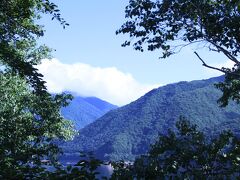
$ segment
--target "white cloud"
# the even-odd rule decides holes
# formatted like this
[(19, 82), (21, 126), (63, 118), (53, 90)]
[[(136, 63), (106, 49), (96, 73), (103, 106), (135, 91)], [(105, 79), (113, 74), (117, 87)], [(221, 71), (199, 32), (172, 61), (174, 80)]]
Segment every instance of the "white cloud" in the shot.
[(133, 78), (131, 74), (120, 72), (117, 68), (113, 67), (106, 68), (94, 67), (90, 65), (81, 63), (71, 64), (62, 64), (59, 60), (55, 59), (50, 60), (44, 59), (41, 64), (37, 66), (40, 72), (44, 75), (44, 79), (47, 83), (48, 90), (51, 92), (58, 93), (65, 91), (69, 91), (74, 92), (82, 96), (94, 96), (100, 98), (117, 105), (123, 105), (135, 100), (149, 91), (154, 88), (158, 87), (160, 85), (150, 85), (142, 84), (138, 82)]

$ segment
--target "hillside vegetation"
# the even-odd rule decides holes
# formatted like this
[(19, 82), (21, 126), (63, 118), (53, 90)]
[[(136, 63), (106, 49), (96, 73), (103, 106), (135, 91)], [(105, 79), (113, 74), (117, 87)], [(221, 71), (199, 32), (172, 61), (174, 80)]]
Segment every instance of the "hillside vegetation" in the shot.
[(224, 130), (229, 129), (239, 133), (240, 113), (239, 106), (232, 102), (225, 108), (221, 108), (217, 103), (218, 98), (221, 96), (221, 92), (214, 87), (214, 83), (224, 80), (223, 77), (219, 77), (206, 80), (187, 82), (181, 82), (174, 84), (167, 85), (151, 91), (144, 96), (126, 106), (113, 110), (81, 130), (79, 134), (74, 140), (63, 145), (65, 153), (72, 154), (81, 151), (79, 150), (90, 151), (95, 151), (98, 157), (104, 159), (117, 160), (121, 159), (128, 160), (132, 160), (138, 155), (146, 153), (149, 149), (150, 144), (154, 143), (159, 134), (165, 134), (169, 128), (174, 128), (179, 116), (184, 116), (188, 119), (200, 129), (207, 133), (209, 137), (219, 133)]

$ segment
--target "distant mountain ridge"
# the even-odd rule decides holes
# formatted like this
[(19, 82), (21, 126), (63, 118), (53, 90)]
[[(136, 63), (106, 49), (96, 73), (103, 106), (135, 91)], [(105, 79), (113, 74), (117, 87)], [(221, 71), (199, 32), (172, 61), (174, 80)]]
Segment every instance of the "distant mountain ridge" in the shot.
[(80, 135), (76, 137), (73, 141), (67, 143), (62, 146), (66, 154), (74, 154), (80, 151), (95, 151), (96, 155), (100, 158), (108, 160), (118, 160), (122, 159), (127, 160), (133, 160), (136, 156), (147, 152), (151, 144), (155, 141), (159, 134), (165, 134), (169, 128), (174, 129), (175, 122), (178, 120), (180, 115), (184, 116), (210, 136), (217, 134), (224, 130), (230, 129), (238, 133), (240, 132), (240, 110), (239, 105), (232, 102), (225, 108), (220, 108), (216, 101), (221, 97), (221, 92), (213, 86), (216, 83), (224, 80), (223, 76), (215, 78), (188, 82), (181, 82), (164, 86), (149, 92), (137, 100), (127, 105), (111, 111), (107, 113), (93, 123), (80, 130)]
[[(74, 99), (70, 102), (69, 106), (65, 107), (61, 109), (61, 113), (63, 117), (73, 122), (76, 129), (78, 130), (93, 122), (95, 120), (103, 115), (107, 112), (113, 109), (117, 109), (117, 106), (95, 97), (85, 97), (77, 96), (73, 94), (74, 95)], [(67, 92), (67, 93), (72, 94), (71, 92)]]

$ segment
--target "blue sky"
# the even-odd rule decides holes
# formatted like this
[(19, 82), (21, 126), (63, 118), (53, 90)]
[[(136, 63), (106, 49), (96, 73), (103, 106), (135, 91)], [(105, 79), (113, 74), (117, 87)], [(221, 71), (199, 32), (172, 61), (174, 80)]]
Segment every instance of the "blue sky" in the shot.
[[(145, 93), (152, 88), (166, 84), (181, 81), (188, 81), (198, 79), (203, 79), (219, 75), (217, 72), (204, 68), (201, 63), (193, 53), (194, 49), (190, 47), (185, 49), (178, 54), (166, 59), (159, 59), (161, 51), (149, 52), (140, 52), (136, 51), (131, 47), (121, 47), (121, 43), (128, 39), (127, 35), (115, 35), (115, 31), (124, 23), (124, 7), (128, 4), (128, 0), (101, 0), (82, 1), (76, 0), (55, 0), (54, 2), (58, 5), (62, 15), (71, 26), (64, 29), (55, 21), (51, 21), (51, 17), (47, 16), (42, 19), (41, 23), (45, 25), (45, 36), (38, 41), (44, 43), (57, 50), (53, 54), (55, 61), (50, 65), (61, 67), (61, 72), (64, 65), (71, 69), (77, 64), (80, 69), (87, 66), (89, 71), (101, 70), (101, 77), (108, 78), (104, 74), (104, 70), (108, 71), (108, 77), (111, 70), (119, 72), (116, 76), (124, 78), (128, 83), (121, 83), (126, 85), (117, 87), (116, 84), (118, 80), (113, 76), (111, 80), (107, 80), (106, 84), (113, 81), (116, 87), (112, 89), (114, 91), (121, 91), (128, 88), (131, 81), (137, 84), (132, 89), (132, 96), (136, 90), (136, 96), (120, 102), (121, 96), (112, 102), (121, 105), (125, 104), (137, 98)], [(71, 90), (76, 91), (78, 94), (86, 96), (99, 96), (104, 99), (110, 101), (113, 99), (114, 94), (108, 97), (95, 92), (91, 88), (97, 89), (98, 85), (92, 85), (90, 89), (86, 89), (83, 93), (80, 89), (84, 89), (84, 84), (78, 87), (71, 88), (72, 85), (63, 83), (65, 87), (57, 88), (49, 88), (53, 91)], [(227, 64), (224, 57), (216, 54), (211, 55), (205, 50), (198, 49), (199, 54), (210, 63), (219, 66)], [(49, 86), (54, 83), (53, 74), (43, 65), (40, 69), (45, 69), (44, 73)], [(55, 74), (62, 74), (62, 79), (57, 79), (58, 83), (65, 81), (71, 81), (67, 79), (64, 79), (65, 75), (55, 69)], [(76, 75), (80, 76), (82, 75), (78, 70)], [(90, 78), (85, 74), (86, 78), (90, 81), (92, 77)], [(78, 80), (72, 82), (74, 84), (78, 84)], [(100, 77), (98, 72), (96, 76)], [(96, 77), (93, 81), (96, 82)], [(85, 81), (81, 80), (82, 84)]]

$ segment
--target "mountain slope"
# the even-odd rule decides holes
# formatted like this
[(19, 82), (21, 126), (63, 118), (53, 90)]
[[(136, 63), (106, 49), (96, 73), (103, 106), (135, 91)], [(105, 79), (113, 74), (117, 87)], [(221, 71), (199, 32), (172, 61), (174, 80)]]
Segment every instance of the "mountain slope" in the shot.
[(91, 124), (87, 126), (80, 131), (80, 135), (76, 137), (73, 141), (69, 142), (63, 146), (66, 153), (74, 153), (81, 150), (88, 151), (95, 151), (99, 158), (115, 160), (123, 159), (126, 160), (133, 160), (136, 155), (144, 154), (148, 151), (150, 144), (152, 144), (159, 134), (165, 134), (169, 128), (173, 128), (180, 115), (186, 116), (189, 120), (198, 125), (199, 128), (210, 135), (213, 135), (227, 129), (231, 129), (239, 133), (240, 115), (240, 107), (234, 103), (230, 103), (228, 107), (221, 109), (217, 103), (217, 99), (221, 96), (221, 92), (214, 87), (213, 83), (223, 80), (223, 77), (222, 77), (205, 80), (188, 82), (182, 82), (165, 86), (151, 91), (131, 104), (125, 106), (114, 110), (106, 114)]
[(85, 97), (84, 100), (94, 106), (102, 112), (105, 113), (109, 111), (110, 110), (115, 109), (118, 107), (115, 105), (113, 105), (107, 102), (95, 97)]
[(61, 109), (61, 114), (62, 114), (64, 118), (71, 120), (74, 124), (76, 129), (78, 130), (93, 122), (95, 120), (103, 115), (107, 112), (113, 109), (117, 108), (117, 106), (111, 104), (98, 98), (94, 97), (85, 97), (75, 96), (74, 98), (68, 106)]

